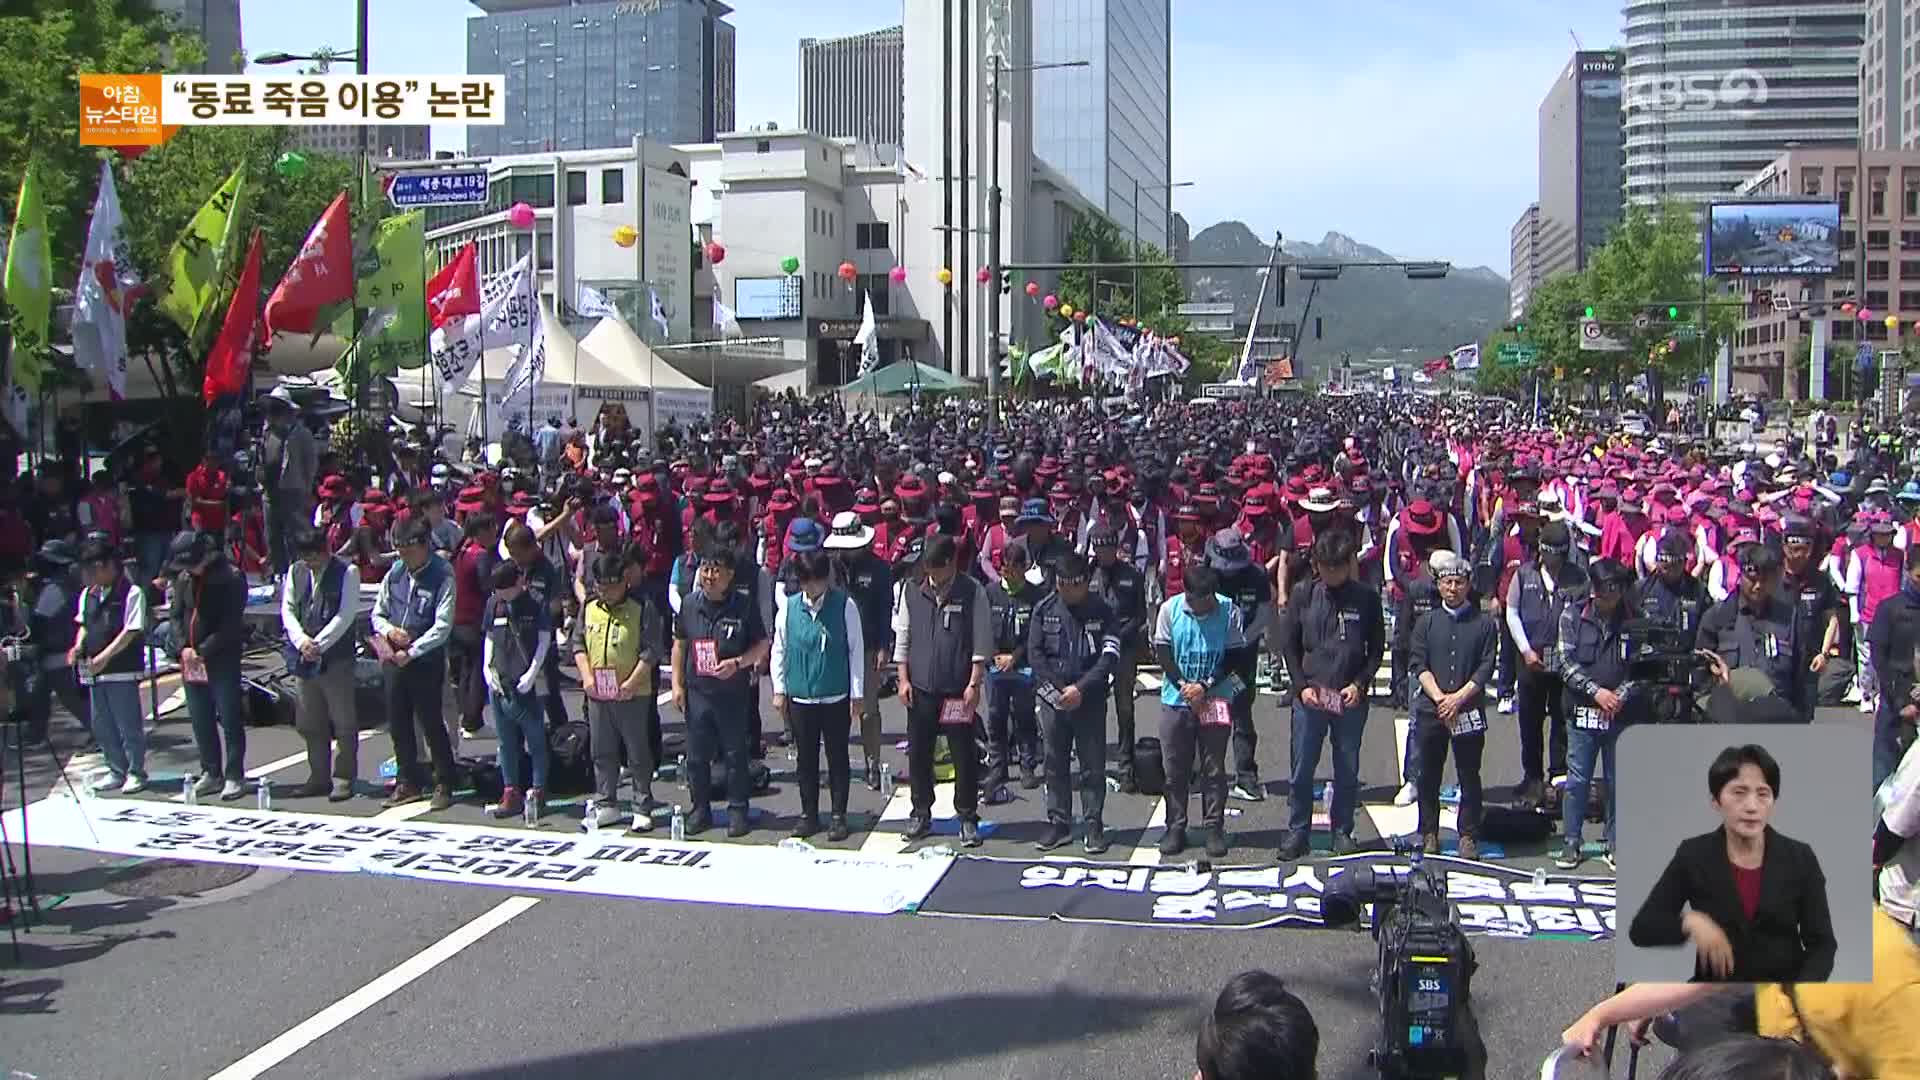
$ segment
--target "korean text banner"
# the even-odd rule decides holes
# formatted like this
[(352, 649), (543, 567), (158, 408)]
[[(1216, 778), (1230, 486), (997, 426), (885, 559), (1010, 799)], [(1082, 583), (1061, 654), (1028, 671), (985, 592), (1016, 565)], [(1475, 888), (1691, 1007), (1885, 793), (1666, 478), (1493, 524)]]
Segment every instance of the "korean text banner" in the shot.
[[(1330, 880), (1350, 865), (1371, 865), (1378, 871), (1406, 866), (1405, 860), (1378, 854), (1360, 854), (1294, 866), (1290, 872), (1278, 866), (1203, 870), (1171, 866), (1137, 867), (1107, 863), (960, 857), (918, 910), (925, 915), (1038, 919), (1176, 927), (1255, 928), (1282, 925), (1321, 926), (1320, 898)], [(1513, 937), (1561, 935), (1583, 938), (1610, 938), (1614, 930), (1614, 880), (1558, 876), (1540, 883), (1528, 872), (1445, 856), (1428, 856), (1425, 863), (1445, 872), (1449, 894), (1468, 933)]]
[(171, 125), (273, 126), (351, 123), (365, 125), (456, 123), (470, 125), (497, 125), (505, 123), (505, 77), (501, 75), (387, 75), (319, 74), (290, 76), (169, 74), (162, 77), (161, 122)]

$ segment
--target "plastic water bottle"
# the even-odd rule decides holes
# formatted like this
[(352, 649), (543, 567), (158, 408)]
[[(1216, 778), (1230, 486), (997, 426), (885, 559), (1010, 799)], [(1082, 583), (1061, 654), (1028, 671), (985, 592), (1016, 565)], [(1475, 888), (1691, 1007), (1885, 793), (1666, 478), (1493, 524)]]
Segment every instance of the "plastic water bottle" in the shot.
[(680, 804), (675, 804), (672, 809), (672, 814), (670, 824), (670, 837), (673, 842), (684, 842), (686, 838), (686, 823), (683, 808)]
[(200, 800), (196, 789), (201, 778), (196, 774), (187, 774), (183, 780), (183, 800), (188, 805), (197, 805)]
[(1543, 867), (1538, 867), (1533, 871), (1532, 878), (1532, 884), (1537, 888), (1545, 887), (1548, 883), (1548, 875), (1547, 870)]
[(779, 849), (802, 854), (812, 853), (816, 850), (813, 845), (804, 840), (793, 837), (788, 837), (781, 840), (777, 845)]
[(272, 803), (271, 788), (268, 781), (264, 778), (258, 782), (256, 800), (256, 809), (262, 811), (272, 811)]
[(583, 825), (584, 831), (590, 834), (596, 834), (599, 828), (597, 820), (597, 801), (591, 799), (586, 802)]
[(881, 792), (886, 797), (891, 797), (893, 786), (893, 776), (891, 763), (883, 761), (880, 766)]
[(535, 827), (539, 818), (538, 800), (531, 797), (523, 797), (523, 823), (528, 827)]

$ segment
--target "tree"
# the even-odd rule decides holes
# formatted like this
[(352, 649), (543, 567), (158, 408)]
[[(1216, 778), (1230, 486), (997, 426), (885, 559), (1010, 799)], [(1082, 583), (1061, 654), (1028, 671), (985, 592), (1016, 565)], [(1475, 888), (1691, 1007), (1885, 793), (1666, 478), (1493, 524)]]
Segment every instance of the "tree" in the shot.
[(1592, 306), (1611, 335), (1627, 342), (1625, 352), (1589, 354), (1606, 358), (1607, 375), (1615, 384), (1645, 369), (1658, 376), (1662, 384), (1691, 383), (1694, 376), (1710, 368), (1719, 342), (1731, 337), (1739, 318), (1735, 307), (1702, 294), (1701, 231), (1691, 208), (1669, 199), (1651, 211), (1641, 206), (1630, 207), (1607, 241), (1589, 257), (1581, 302)]
[[(1164, 337), (1181, 337), (1180, 349), (1193, 361), (1185, 380), (1189, 386), (1218, 381), (1233, 373), (1239, 355), (1230, 344), (1193, 332), (1178, 308), (1189, 299), (1184, 278), (1166, 253), (1152, 244), (1140, 244), (1136, 261), (1134, 245), (1107, 216), (1095, 213), (1078, 217), (1069, 231), (1063, 261), (1075, 263), (1117, 263), (1137, 261), (1159, 265), (1138, 270), (1139, 324)], [(1112, 321), (1131, 320), (1136, 310), (1134, 298), (1135, 271), (1112, 269), (1064, 270), (1056, 292), (1064, 306)], [(1071, 320), (1056, 310), (1048, 320), (1049, 338), (1056, 338)]]
[(1555, 372), (1563, 372), (1565, 380), (1590, 379), (1610, 364), (1609, 358), (1620, 355), (1580, 350), (1578, 319), (1587, 287), (1582, 274), (1562, 273), (1548, 278), (1531, 292), (1522, 321), (1526, 327), (1526, 336), (1539, 350), (1537, 366), (1555, 380), (1556, 388), (1564, 385)]
[(1475, 375), (1475, 387), (1479, 393), (1517, 399), (1531, 394), (1533, 373), (1539, 362), (1532, 366), (1499, 363), (1497, 357), (1501, 345), (1533, 344), (1530, 334), (1531, 328), (1529, 323), (1529, 336), (1504, 330), (1496, 331), (1481, 343), (1481, 364)]

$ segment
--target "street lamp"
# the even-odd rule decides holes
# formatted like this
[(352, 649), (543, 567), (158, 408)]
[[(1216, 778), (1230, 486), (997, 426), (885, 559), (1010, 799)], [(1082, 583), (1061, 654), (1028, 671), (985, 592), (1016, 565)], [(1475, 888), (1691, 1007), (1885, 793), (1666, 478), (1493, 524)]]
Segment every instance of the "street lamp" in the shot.
[[(1139, 196), (1142, 186), (1136, 176), (1133, 183), (1133, 228), (1132, 233), (1133, 261), (1137, 263), (1141, 260), (1138, 231), (1139, 219)], [(1140, 317), (1139, 270), (1137, 266), (1133, 271), (1132, 287), (1133, 299), (1133, 317), (1137, 322)], [(1147, 185), (1147, 190), (1170, 192), (1174, 189), (1193, 187), (1195, 182), (1185, 181), (1154, 185)]]
[[(1002, 269), (1001, 234), (1000, 145), (1000, 74), (1089, 67), (1089, 61), (1079, 60), (1010, 66), (1004, 65), (999, 52), (990, 55), (990, 132), (991, 152), (987, 215), (989, 285), (997, 289)], [(1001, 298), (998, 294), (991, 296), (986, 306), (986, 370), (989, 396), (988, 433), (993, 434), (997, 427), (997, 409), (1000, 379), (999, 346)]]

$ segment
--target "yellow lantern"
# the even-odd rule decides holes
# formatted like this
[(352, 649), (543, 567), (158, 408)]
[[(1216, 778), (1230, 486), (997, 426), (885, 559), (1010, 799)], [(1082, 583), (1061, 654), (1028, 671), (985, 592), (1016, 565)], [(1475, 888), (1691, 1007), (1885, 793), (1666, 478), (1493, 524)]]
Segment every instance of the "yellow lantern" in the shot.
[(1883, 322), (1890, 331), (1897, 331), (1900, 321), (1898, 317), (1894, 315), (1888, 315)]
[(622, 248), (631, 248), (638, 240), (638, 231), (631, 225), (622, 224), (615, 228), (612, 235), (614, 242)]
[(950, 285), (953, 279), (953, 274), (949, 268), (943, 267), (936, 272), (936, 278), (939, 283), (944, 286)]
[(1072, 317), (1074, 310), (1070, 304), (1064, 303), (1060, 305), (1059, 311), (1062, 316), (1068, 318)]

